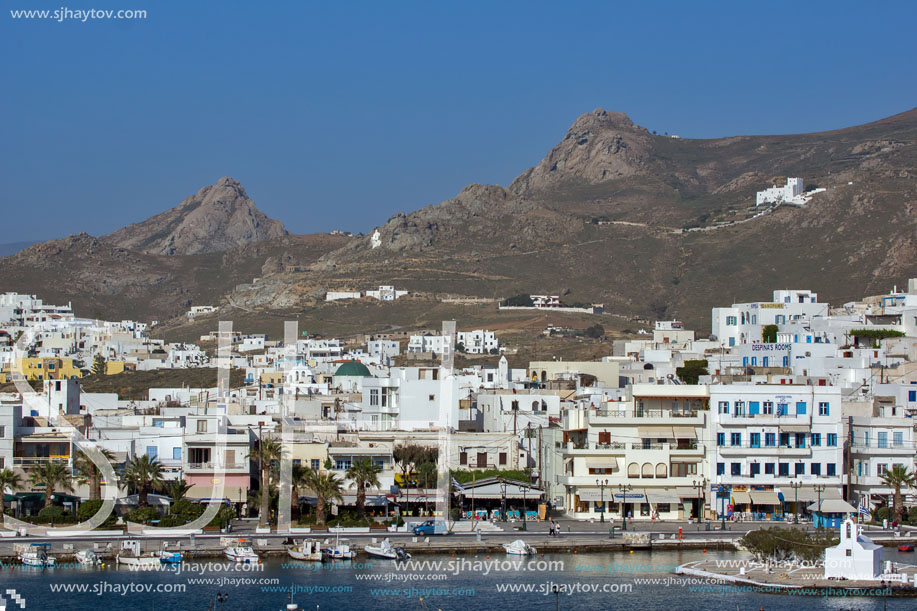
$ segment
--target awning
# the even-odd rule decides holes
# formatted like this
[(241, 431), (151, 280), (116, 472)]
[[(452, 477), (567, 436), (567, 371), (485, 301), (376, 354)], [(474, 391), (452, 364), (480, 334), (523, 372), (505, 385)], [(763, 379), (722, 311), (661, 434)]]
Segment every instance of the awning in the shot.
[(676, 491), (672, 490), (650, 490), (646, 490), (646, 495), (649, 503), (654, 504), (664, 503), (667, 504), (678, 504), (682, 501)]
[(638, 427), (638, 437), (643, 438), (653, 438), (651, 439), (663, 438), (668, 439), (673, 437), (673, 431), (671, 426), (644, 427)]
[[(386, 495), (365, 495), (365, 506), (384, 506), (388, 503)], [(342, 504), (346, 506), (355, 506), (357, 503), (357, 494), (342, 494)]]
[(732, 494), (733, 504), (736, 505), (750, 504), (752, 502), (749, 493), (744, 491), (734, 491), (730, 494)]
[(618, 469), (617, 459), (614, 457), (587, 457), (585, 461), (587, 469), (588, 468)]
[(233, 503), (243, 503), (247, 502), (247, 489), (239, 486), (223, 486), (220, 495), (219, 486), (209, 486), (193, 485), (187, 492), (185, 496), (190, 500), (203, 501), (208, 501), (212, 499), (223, 500), (227, 500)]
[(613, 501), (617, 503), (643, 503), (647, 502), (645, 494), (634, 492), (627, 492), (625, 496), (619, 492), (614, 493)]
[(612, 493), (609, 487), (605, 487), (603, 496), (600, 488), (582, 488), (577, 490), (575, 494), (578, 495), (580, 502), (600, 502), (603, 500), (606, 502), (613, 502)]
[(673, 431), (675, 438), (685, 439), (686, 438), (693, 439), (697, 437), (696, 433), (696, 429), (693, 427), (673, 427)]
[(749, 492), (751, 499), (751, 503), (755, 505), (782, 505), (776, 492), (772, 491), (753, 491), (755, 490)]
[(805, 425), (779, 424), (779, 432), (792, 433), (807, 433), (811, 430), (809, 426)]
[(841, 514), (856, 513), (858, 510), (842, 499), (822, 499), (820, 510), (818, 507), (818, 503), (813, 503), (807, 507), (807, 511), (817, 511), (823, 514)]
[(817, 502), (820, 497), (822, 500), (833, 499), (841, 499), (840, 491), (836, 488), (827, 488), (819, 494), (812, 486), (803, 486), (796, 491), (792, 487), (788, 488), (780, 488), (786, 501), (791, 502), (797, 499), (799, 503), (806, 502), (810, 503)]

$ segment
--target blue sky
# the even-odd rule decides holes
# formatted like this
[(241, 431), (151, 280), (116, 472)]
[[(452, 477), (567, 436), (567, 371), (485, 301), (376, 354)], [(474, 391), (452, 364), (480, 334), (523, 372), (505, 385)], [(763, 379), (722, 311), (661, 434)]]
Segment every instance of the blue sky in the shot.
[[(239, 179), (260, 208), (298, 234), (341, 228), (363, 232), (396, 214), (450, 198), (469, 182), (505, 184), (541, 159), (579, 114), (601, 107), (625, 112), (648, 129), (700, 138), (734, 135), (818, 131), (867, 122), (914, 108), (917, 4), (910, 2), (607, 2), (174, 2), (143, 0), (58, 1), (8, 0), (0, 17), (0, 109), (4, 118), (0, 141), (6, 240), (48, 239), (82, 231), (100, 235), (172, 207), (187, 195), (227, 174)], [(7, 9), (61, 8), (147, 9), (146, 21), (14, 21)]]

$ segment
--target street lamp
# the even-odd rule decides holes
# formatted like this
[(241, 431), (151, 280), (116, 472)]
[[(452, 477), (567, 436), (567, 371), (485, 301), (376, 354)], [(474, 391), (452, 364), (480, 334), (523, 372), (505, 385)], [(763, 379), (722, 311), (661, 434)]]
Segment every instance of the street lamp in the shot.
[(600, 522), (603, 523), (605, 522), (604, 517), (604, 487), (608, 484), (608, 480), (596, 479), (596, 483), (600, 488)]
[(218, 592), (216, 598), (220, 605), (220, 610), (222, 611), (223, 605), (224, 602), (228, 601), (229, 595), (228, 597), (228, 592)]
[(557, 585), (553, 585), (552, 590), (555, 596), (555, 611), (559, 611), (559, 590)]
[(626, 531), (627, 529), (627, 517), (625, 511), (626, 496), (628, 491), (632, 489), (632, 485), (628, 484), (619, 484), (618, 487), (621, 492), (622, 496), (621, 505), (621, 512), (623, 524), (623, 530)]
[(505, 480), (501, 479), (500, 482), (500, 486), (502, 494), (501, 517), (503, 522), (507, 522), (506, 513), (506, 484)]
[[(721, 518), (721, 530), (724, 531), (726, 530), (725, 520), (726, 514), (726, 510), (720, 512)], [(718, 491), (718, 496), (722, 497), (722, 496), (728, 492), (725, 485), (720, 484)]]
[[(815, 484), (814, 489), (818, 495), (817, 506), (817, 512), (821, 513), (821, 493), (826, 490), (826, 485), (822, 484)], [(822, 527), (823, 523), (821, 519), (819, 519), (818, 527)]]
[(527, 512), (526, 501), (527, 485), (523, 487), (523, 504), (522, 519), (523, 517), (522, 531), (526, 531), (527, 529), (526, 516)]
[(698, 502), (697, 523), (700, 524), (701, 522), (701, 516), (704, 510), (704, 498), (702, 494), (708, 482), (707, 478), (705, 476), (700, 480), (693, 480), (693, 487), (698, 488)]
[(799, 523), (798, 497), (798, 490), (802, 485), (802, 481), (790, 481), (789, 484), (794, 490), (794, 506), (795, 512), (794, 523)]

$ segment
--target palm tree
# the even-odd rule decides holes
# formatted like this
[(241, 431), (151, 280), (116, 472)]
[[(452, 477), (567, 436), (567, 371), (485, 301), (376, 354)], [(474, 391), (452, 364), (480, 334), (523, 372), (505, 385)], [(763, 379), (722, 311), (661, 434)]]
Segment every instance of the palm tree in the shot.
[(899, 522), (903, 522), (904, 510), (901, 491), (902, 487), (914, 487), (917, 483), (917, 477), (913, 472), (909, 472), (905, 466), (896, 464), (889, 470), (885, 470), (880, 477), (885, 485), (894, 489), (894, 514)]
[[(7, 468), (3, 468), (0, 472), (0, 495), (5, 495), (8, 489), (14, 493), (18, 490), (21, 489), (23, 484), (21, 475), (17, 472)], [(5, 507), (5, 502), (0, 503), (0, 508)]]
[(355, 459), (352, 463), (350, 468), (346, 472), (346, 477), (350, 479), (357, 490), (357, 497), (356, 501), (358, 514), (362, 518), (365, 514), (366, 487), (373, 487), (378, 488), (381, 484), (377, 475), (382, 471), (382, 467), (372, 462), (369, 457)]
[(114, 460), (114, 455), (111, 451), (104, 449), (94, 448), (88, 452), (79, 447), (81, 453), (74, 457), (73, 464), (74, 470), (78, 472), (77, 481), (81, 484), (88, 484), (90, 492), (90, 500), (101, 500), (101, 485), (103, 476), (101, 471), (97, 465), (90, 459), (90, 453), (97, 457), (102, 457), (110, 462)]
[(182, 480), (174, 480), (163, 484), (162, 489), (171, 499), (173, 504), (183, 499), (187, 493), (195, 484), (189, 484)]
[(316, 515), (316, 521), (317, 525), (322, 526), (326, 524), (326, 505), (328, 501), (335, 500), (341, 501), (344, 482), (339, 476), (333, 473), (313, 471), (311, 469), (307, 478), (308, 487), (315, 493), (317, 498)]
[[(263, 489), (269, 486), (271, 465), (272, 461), (280, 461), (283, 453), (282, 444), (275, 439), (267, 437), (260, 440), (258, 447), (250, 451), (249, 457), (254, 460), (258, 461), (260, 468), (260, 488)], [(260, 494), (259, 528), (265, 528), (270, 526), (270, 495)]]
[(300, 509), (299, 499), (302, 494), (308, 487), (308, 477), (311, 469), (295, 463), (292, 467), (292, 478), (291, 483), (292, 487), (291, 494), (291, 505), (298, 510)]
[(45, 503), (45, 507), (50, 507), (52, 503), (52, 496), (57, 489), (73, 492), (73, 488), (71, 474), (68, 468), (64, 464), (57, 462), (44, 462), (33, 466), (30, 471), (30, 483), (33, 485), (44, 486), (46, 494)]
[(151, 459), (146, 455), (133, 457), (126, 465), (123, 477), (127, 486), (137, 491), (138, 495), (138, 507), (148, 507), (148, 494), (154, 490), (159, 489), (164, 483), (161, 463), (155, 458)]
[[(435, 462), (423, 462), (418, 469), (418, 476), (419, 482), (423, 488), (428, 489), (434, 486), (438, 477), (438, 468)], [(428, 511), (428, 501), (429, 495), (425, 495), (424, 508), (426, 514)]]

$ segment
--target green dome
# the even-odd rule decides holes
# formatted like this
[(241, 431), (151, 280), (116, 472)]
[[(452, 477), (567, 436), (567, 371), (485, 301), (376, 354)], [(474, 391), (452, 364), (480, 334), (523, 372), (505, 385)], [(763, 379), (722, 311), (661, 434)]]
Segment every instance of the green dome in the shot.
[(358, 361), (352, 360), (341, 365), (334, 374), (335, 377), (345, 376), (354, 377), (371, 377), (371, 373), (365, 365)]

